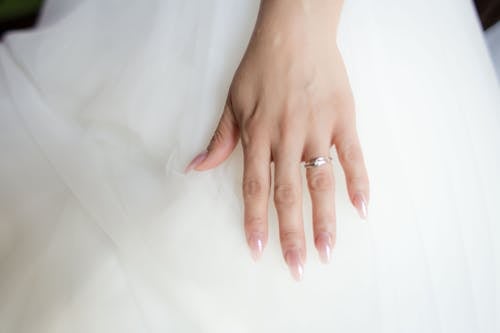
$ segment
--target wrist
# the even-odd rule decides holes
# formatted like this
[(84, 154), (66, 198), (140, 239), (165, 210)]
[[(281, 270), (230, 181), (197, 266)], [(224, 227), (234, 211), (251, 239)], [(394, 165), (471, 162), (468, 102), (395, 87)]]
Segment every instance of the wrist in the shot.
[(343, 3), (344, 0), (261, 0), (260, 8), (256, 26), (258, 32), (271, 32), (271, 34), (280, 33), (290, 34), (302, 36), (304, 35), (320, 37), (336, 40), (336, 36), (337, 28)]
[(343, 0), (273, 0), (261, 0), (260, 5), (260, 11), (259, 16), (266, 16), (270, 15), (281, 18), (288, 17), (293, 17), (297, 19), (313, 21), (321, 23), (325, 23), (327, 22), (337, 24), (343, 4)]

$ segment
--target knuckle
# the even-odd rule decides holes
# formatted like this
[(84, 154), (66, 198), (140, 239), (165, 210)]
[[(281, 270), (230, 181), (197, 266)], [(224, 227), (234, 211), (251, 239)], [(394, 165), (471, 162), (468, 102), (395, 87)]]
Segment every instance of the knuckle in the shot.
[(245, 223), (246, 227), (256, 231), (261, 231), (265, 228), (265, 224), (266, 222), (263, 216), (247, 216), (246, 220), (245, 218)]
[(239, 110), (244, 110), (249, 108), (253, 104), (255, 100), (255, 96), (253, 87), (245, 83), (244, 79), (245, 75), (239, 71), (234, 74), (233, 82), (230, 87), (229, 97), (232, 105), (234, 109)]
[(339, 158), (344, 161), (347, 162), (353, 162), (359, 160), (359, 150), (357, 146), (352, 142), (348, 142), (343, 144), (341, 150), (340, 148)]
[(295, 188), (292, 184), (288, 183), (284, 183), (286, 184), (277, 184), (275, 187), (274, 199), (276, 204), (282, 206), (289, 206), (295, 204), (298, 200), (298, 196), (296, 192)]
[(302, 233), (300, 231), (296, 230), (287, 230), (280, 232), (280, 240), (281, 244), (285, 245), (296, 244), (300, 242), (301, 242), (302, 237)]
[(264, 187), (262, 181), (252, 178), (246, 178), (243, 182), (243, 194), (245, 198), (251, 198), (255, 197), (262, 196), (264, 192)]
[(346, 112), (350, 112), (354, 111), (354, 99), (351, 91), (350, 90), (342, 89), (336, 89), (330, 93), (330, 103), (338, 109), (340, 110), (344, 110)]
[(281, 137), (295, 137), (297, 133), (296, 131), (298, 127), (296, 121), (297, 123), (297, 117), (293, 117), (289, 112), (285, 114), (284, 114), (282, 119), (279, 123), (278, 126), (279, 133)]
[(317, 172), (311, 173), (308, 179), (309, 186), (311, 191), (316, 192), (321, 192), (328, 191), (332, 189), (334, 184), (333, 177), (329, 171), (323, 170), (319, 171), (319, 169)]
[(316, 216), (314, 219), (314, 225), (317, 233), (318, 232), (324, 231), (326, 232), (330, 232), (330, 231), (335, 224), (336, 220), (334, 215), (330, 215), (326, 214), (328, 215), (324, 215)]
[(277, 128), (281, 136), (291, 136), (295, 137), (297, 134), (297, 130), (303, 129), (303, 122), (307, 120), (307, 114), (304, 112), (291, 107), (286, 107), (282, 109), (282, 112), (278, 124)]

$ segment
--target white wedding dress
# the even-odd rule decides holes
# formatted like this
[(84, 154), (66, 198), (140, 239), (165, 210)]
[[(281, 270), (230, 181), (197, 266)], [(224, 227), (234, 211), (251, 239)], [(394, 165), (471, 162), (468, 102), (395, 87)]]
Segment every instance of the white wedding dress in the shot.
[(241, 190), (242, 160), (241, 145), (220, 167), (206, 172), (181, 173), (191, 158), (206, 147), (221, 113), (229, 83), (243, 53), (257, 14), (257, 0), (48, 0), (37, 29), (9, 34), (0, 45), (0, 332), (315, 332), (451, 332), (500, 332), (500, 91), (471, 1), (463, 0), (354, 0), (345, 2), (338, 39), (356, 99), (358, 127), (371, 183), (369, 222), (361, 221), (348, 200), (342, 171), (335, 157), (338, 234), (331, 264), (321, 265), (312, 243), (309, 195), (303, 186), (308, 252), (303, 281), (297, 284), (290, 276), (280, 250), (274, 206), (270, 205), (270, 239), (261, 261), (254, 264), (244, 239)]

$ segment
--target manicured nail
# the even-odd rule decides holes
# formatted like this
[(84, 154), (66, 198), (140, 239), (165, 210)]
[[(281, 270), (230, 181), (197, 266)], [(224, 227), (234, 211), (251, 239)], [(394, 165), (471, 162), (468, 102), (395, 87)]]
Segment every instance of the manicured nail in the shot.
[(263, 250), (263, 238), (261, 234), (259, 233), (252, 233), (249, 238), (248, 241), (252, 256), (252, 257), (256, 262), (262, 256)]
[(285, 259), (289, 267), (292, 277), (297, 281), (298, 281), (302, 280), (303, 272), (303, 266), (300, 257), (299, 251), (296, 249), (290, 249), (292, 250), (288, 250), (285, 256)]
[(329, 263), (331, 256), (331, 237), (329, 233), (327, 232), (320, 232), (316, 238), (316, 245), (320, 258), (321, 261), (325, 264)]
[(198, 165), (205, 160), (208, 155), (208, 151), (204, 151), (200, 153), (188, 164), (188, 166), (184, 169), (184, 173), (187, 173)]
[(367, 202), (364, 195), (361, 193), (357, 193), (354, 197), (354, 204), (357, 209), (359, 214), (361, 218), (366, 220), (367, 218), (368, 213), (367, 208)]

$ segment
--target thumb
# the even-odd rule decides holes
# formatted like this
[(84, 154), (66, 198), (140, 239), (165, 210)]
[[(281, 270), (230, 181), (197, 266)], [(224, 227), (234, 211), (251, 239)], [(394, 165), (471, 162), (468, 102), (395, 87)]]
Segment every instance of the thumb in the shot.
[(216, 167), (224, 161), (231, 153), (237, 145), (239, 137), (239, 128), (229, 103), (227, 101), (217, 127), (211, 139), (206, 151), (196, 156), (190, 164), (186, 168), (186, 172), (193, 168), (198, 171), (202, 171)]

